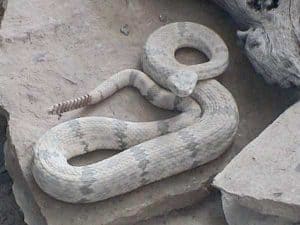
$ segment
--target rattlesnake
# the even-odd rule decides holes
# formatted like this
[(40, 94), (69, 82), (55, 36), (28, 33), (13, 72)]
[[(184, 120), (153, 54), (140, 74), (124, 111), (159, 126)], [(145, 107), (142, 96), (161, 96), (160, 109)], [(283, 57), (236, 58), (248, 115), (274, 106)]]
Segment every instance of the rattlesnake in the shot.
[[(213, 79), (207, 79), (218, 75), (224, 71), (228, 63), (228, 50), (221, 38), (215, 33), (204, 26), (188, 22), (179, 22), (166, 25), (153, 33), (147, 40), (142, 58), (143, 72), (133, 69), (124, 70), (112, 76), (87, 95), (80, 98), (55, 105), (51, 108), (50, 113), (57, 114), (89, 104), (94, 104), (110, 96), (123, 87), (132, 86), (138, 89), (140, 93), (154, 105), (164, 109), (180, 111), (179, 115), (165, 120), (146, 122), (132, 122), (103, 117), (85, 117), (71, 120), (58, 125), (49, 130), (39, 139), (34, 148), (34, 158), (32, 170), (35, 180), (44, 191), (55, 198), (68, 202), (77, 203), (93, 202), (105, 199), (131, 191), (139, 187), (205, 164), (221, 155), (231, 143), (236, 132), (238, 123), (238, 109), (232, 96), (219, 82)], [(111, 149), (122, 150), (121, 152), (100, 162), (84, 166), (72, 166), (66, 161), (75, 156), (89, 152), (96, 149)], [(174, 56), (175, 50), (182, 47), (192, 47), (204, 52), (210, 60), (206, 63), (195, 65), (184, 65), (177, 62)], [(145, 73), (150, 75), (151, 79)]]

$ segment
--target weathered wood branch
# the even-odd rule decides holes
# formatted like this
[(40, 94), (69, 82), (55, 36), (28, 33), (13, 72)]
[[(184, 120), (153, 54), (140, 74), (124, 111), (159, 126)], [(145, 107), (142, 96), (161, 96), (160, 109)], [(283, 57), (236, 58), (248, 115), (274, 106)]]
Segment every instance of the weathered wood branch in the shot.
[(239, 23), (244, 31), (238, 31), (237, 34), (242, 43), (246, 53), (249, 59), (257, 72), (263, 76), (268, 83), (278, 83), (281, 87), (300, 86), (300, 0), (213, 0), (231, 14), (234, 19)]

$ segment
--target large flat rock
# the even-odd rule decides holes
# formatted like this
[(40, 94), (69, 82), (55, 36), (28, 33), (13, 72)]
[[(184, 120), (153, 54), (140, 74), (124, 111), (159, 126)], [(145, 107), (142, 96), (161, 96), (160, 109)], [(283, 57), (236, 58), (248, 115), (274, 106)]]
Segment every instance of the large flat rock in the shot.
[(238, 201), (242, 205), (258, 212), (290, 219), (293, 221), (300, 222), (300, 101), (287, 110), (260, 134), (257, 138), (244, 148), (218, 176), (214, 179), (214, 185)]
[[(114, 225), (135, 222), (176, 208), (180, 208), (200, 200), (208, 193), (207, 189), (214, 174), (221, 170), (231, 158), (294, 100), (285, 94), (294, 94), (289, 91), (282, 91), (275, 87), (268, 87), (260, 78), (256, 76), (247, 60), (241, 53), (236, 45), (234, 23), (219, 9), (207, 1), (192, 0), (184, 1), (152, 1), (140, 0), (136, 1), (68, 0), (25, 0), (10, 0), (2, 25), (0, 52), (0, 97), (1, 112), (8, 120), (6, 155), (7, 168), (14, 181), (14, 193), (17, 201), (24, 213), (25, 221), (31, 225), (41, 225), (45, 224), (58, 225), (109, 224)], [(222, 36), (229, 47), (231, 62), (227, 71), (219, 80), (229, 88), (238, 103), (241, 117), (240, 126), (235, 142), (225, 155), (212, 163), (147, 186), (125, 195), (101, 202), (83, 205), (69, 204), (58, 201), (43, 193), (35, 183), (31, 173), (32, 149), (39, 137), (50, 128), (63, 121), (82, 116), (100, 115), (135, 121), (149, 121), (168, 117), (173, 114), (155, 108), (148, 103), (132, 89), (125, 89), (99, 105), (65, 114), (59, 121), (57, 117), (47, 115), (46, 111), (49, 106), (56, 102), (85, 94), (114, 73), (127, 68), (139, 68), (139, 60), (143, 44), (151, 32), (163, 25), (160, 16), (168, 21), (192, 21), (201, 23), (213, 29)], [(95, 153), (83, 158), (74, 160), (75, 165), (102, 159), (109, 154)], [(120, 33), (120, 27), (127, 22), (129, 26), (129, 36)]]
[(300, 225), (295, 223), (294, 223), (288, 219), (279, 216), (262, 214), (262, 213), (256, 211), (239, 204), (239, 202), (233, 198), (232, 197), (232, 196), (223, 192), (222, 195), (222, 201), (223, 209), (226, 219), (227, 223), (230, 225)]
[(153, 218), (149, 220), (135, 224), (136, 225), (227, 225), (222, 208), (222, 202), (220, 197), (220, 193), (215, 192), (210, 193), (210, 196), (203, 200), (203, 202), (193, 205), (193, 206), (178, 210), (175, 210), (170, 213), (169, 214)]

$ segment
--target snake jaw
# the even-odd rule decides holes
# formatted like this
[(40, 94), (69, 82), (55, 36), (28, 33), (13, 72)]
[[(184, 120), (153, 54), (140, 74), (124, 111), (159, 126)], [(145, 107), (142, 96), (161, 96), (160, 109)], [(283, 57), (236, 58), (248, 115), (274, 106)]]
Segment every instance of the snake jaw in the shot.
[(169, 89), (176, 95), (180, 97), (186, 97), (190, 95), (193, 91), (196, 85), (198, 80), (198, 76), (195, 72), (186, 70), (182, 70), (175, 73), (168, 77), (168, 79)]

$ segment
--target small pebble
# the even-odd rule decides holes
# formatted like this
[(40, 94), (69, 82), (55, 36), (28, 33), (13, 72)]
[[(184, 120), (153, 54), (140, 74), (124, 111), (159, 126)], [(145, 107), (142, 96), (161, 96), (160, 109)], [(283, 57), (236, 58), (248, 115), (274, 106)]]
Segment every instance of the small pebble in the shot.
[(283, 193), (281, 192), (276, 192), (278, 193), (274, 193), (272, 194), (276, 197), (278, 197), (282, 196)]
[(5, 38), (5, 42), (8, 43), (12, 43), (14, 41), (10, 38)]
[(97, 43), (96, 46), (98, 48), (102, 48), (102, 43)]
[(122, 27), (120, 28), (120, 32), (127, 36), (128, 36), (130, 32), (129, 29), (129, 25), (127, 24), (126, 24), (122, 25)]
[(159, 15), (159, 20), (164, 23), (167, 23), (168, 19), (166, 15), (162, 14)]

